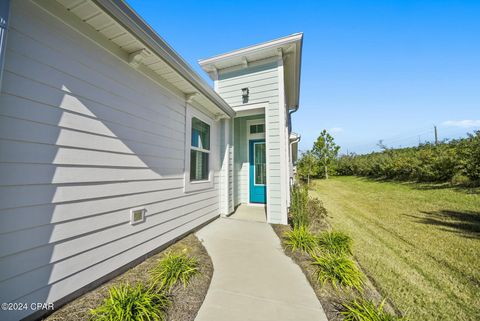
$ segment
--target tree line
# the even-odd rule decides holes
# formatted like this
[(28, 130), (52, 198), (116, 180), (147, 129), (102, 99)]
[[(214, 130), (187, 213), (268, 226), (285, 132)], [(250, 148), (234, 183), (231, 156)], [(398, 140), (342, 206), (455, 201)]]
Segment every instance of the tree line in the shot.
[(469, 183), (480, 181), (480, 131), (473, 132), (465, 138), (444, 141), (437, 144), (431, 143), (425, 143), (415, 147), (401, 148), (390, 148), (382, 145), (382, 151), (359, 155), (353, 153), (345, 155), (338, 155), (339, 148), (335, 143), (333, 138), (324, 130), (314, 144), (313, 148), (303, 153), (297, 164), (297, 176), (308, 183), (311, 178), (326, 178), (330, 175), (351, 175), (376, 178), (381, 178), (407, 181)]

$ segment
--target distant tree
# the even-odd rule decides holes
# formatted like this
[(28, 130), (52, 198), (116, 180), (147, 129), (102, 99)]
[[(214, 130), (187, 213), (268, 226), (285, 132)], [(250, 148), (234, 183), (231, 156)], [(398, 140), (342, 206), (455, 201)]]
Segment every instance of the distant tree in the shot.
[(319, 162), (315, 155), (309, 150), (301, 154), (301, 158), (297, 161), (297, 173), (300, 179), (307, 181), (308, 186), (310, 183), (310, 179), (318, 175), (319, 173)]
[(324, 129), (320, 135), (314, 143), (312, 152), (316, 156), (324, 170), (324, 174), (326, 179), (328, 179), (328, 167), (336, 158), (338, 154), (340, 147), (334, 142), (334, 138)]

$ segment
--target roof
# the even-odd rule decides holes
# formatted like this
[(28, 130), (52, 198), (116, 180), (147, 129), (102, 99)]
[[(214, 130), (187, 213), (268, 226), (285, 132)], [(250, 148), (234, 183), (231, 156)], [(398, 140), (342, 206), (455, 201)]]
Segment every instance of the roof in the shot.
[(266, 42), (236, 50), (232, 51), (209, 58), (199, 60), (198, 62), (204, 71), (206, 71), (213, 80), (215, 72), (235, 66), (242, 66), (246, 67), (249, 63), (273, 57), (278, 57), (280, 52), (284, 58), (285, 80), (285, 87), (287, 95), (287, 104), (289, 108), (298, 108), (299, 102), (300, 77), (301, 73), (301, 63), (303, 39), (303, 33), (296, 33), (291, 35)]
[[(126, 53), (128, 58), (134, 60), (138, 58), (141, 63), (140, 69), (151, 73), (152, 71), (160, 76), (176, 90), (182, 93), (187, 97), (194, 97), (195, 101), (206, 107), (215, 114), (223, 114), (231, 117), (235, 117), (235, 112), (213, 89), (206, 81), (202, 79), (184, 59), (171, 47), (123, 0), (56, 0), (67, 10), (60, 16), (65, 16), (71, 14), (75, 15), (95, 30), (100, 35), (117, 46)], [(43, 6), (48, 4), (40, 2)]]

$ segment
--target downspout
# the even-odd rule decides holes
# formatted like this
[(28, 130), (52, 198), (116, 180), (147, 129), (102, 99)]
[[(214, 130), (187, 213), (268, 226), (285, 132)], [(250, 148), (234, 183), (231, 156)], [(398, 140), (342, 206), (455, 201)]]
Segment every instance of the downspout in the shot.
[(0, 3), (0, 89), (1, 91), (2, 84), (4, 65), (6, 50), (7, 35), (8, 27), (8, 21), (10, 9), (10, 0), (2, 0)]

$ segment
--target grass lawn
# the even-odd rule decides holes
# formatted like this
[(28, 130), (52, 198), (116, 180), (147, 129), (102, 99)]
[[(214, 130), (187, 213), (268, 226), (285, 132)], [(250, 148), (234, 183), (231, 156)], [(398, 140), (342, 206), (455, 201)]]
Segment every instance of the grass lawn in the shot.
[(337, 177), (327, 180), (318, 180), (313, 183), (312, 195), (320, 198), (329, 212), (329, 220), (333, 228), (346, 232), (351, 235), (354, 241), (354, 253), (359, 263), (381, 292), (391, 300), (397, 308), (404, 312), (413, 320), (480, 320), (480, 189), (463, 190), (434, 185), (387, 182), (351, 177)]

